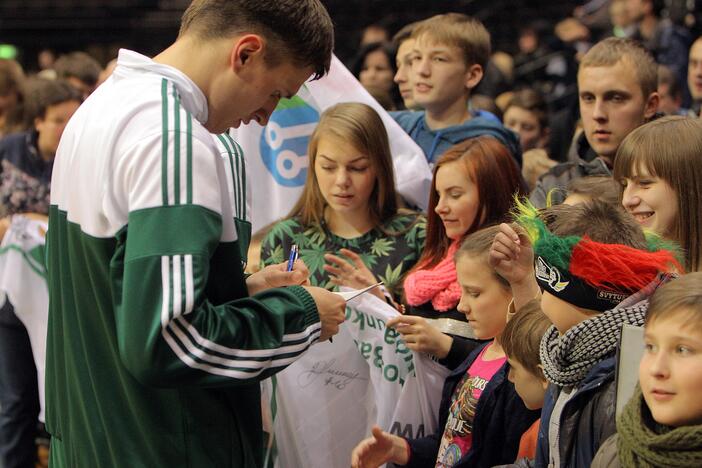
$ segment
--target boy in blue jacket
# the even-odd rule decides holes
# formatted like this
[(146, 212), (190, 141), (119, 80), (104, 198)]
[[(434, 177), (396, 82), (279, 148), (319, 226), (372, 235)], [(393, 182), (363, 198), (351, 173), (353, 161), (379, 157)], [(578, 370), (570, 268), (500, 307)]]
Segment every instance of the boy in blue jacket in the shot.
[(521, 167), (521, 149), (515, 133), (505, 128), (492, 113), (471, 110), (468, 105), (472, 90), (482, 80), (485, 67), (490, 55), (490, 35), (481, 22), (464, 14), (450, 13), (435, 16), (420, 23), (413, 29), (411, 37), (414, 43), (411, 59), (410, 81), (413, 85), (412, 96), (415, 105), (424, 111), (401, 111), (391, 113), (398, 123), (423, 150), (430, 166), (450, 147), (467, 139), (483, 135), (492, 136), (507, 146)]

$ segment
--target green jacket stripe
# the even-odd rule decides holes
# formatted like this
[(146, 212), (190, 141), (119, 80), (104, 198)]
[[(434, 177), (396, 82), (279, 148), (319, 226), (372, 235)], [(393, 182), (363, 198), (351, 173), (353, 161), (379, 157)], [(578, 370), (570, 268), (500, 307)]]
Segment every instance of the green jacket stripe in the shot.
[(168, 126), (168, 81), (164, 78), (161, 83), (162, 111), (162, 169), (161, 173), (162, 181), (162, 203), (164, 206), (168, 205), (168, 143), (169, 139)]
[(190, 112), (187, 112), (186, 128), (187, 136), (187, 152), (186, 156), (187, 162), (187, 204), (192, 204), (193, 195), (192, 158), (192, 116)]
[(227, 151), (230, 168), (232, 175), (232, 182), (234, 190), (236, 204), (234, 207), (235, 213), (235, 217), (242, 219), (241, 216), (241, 209), (242, 197), (239, 189), (240, 185), (237, 180), (239, 172), (236, 170), (234, 160), (235, 157), (233, 147), (230, 142), (234, 141), (226, 134), (216, 135)]
[(176, 92), (175, 87), (173, 87), (172, 93), (174, 102), (173, 109), (174, 131), (174, 157), (173, 172), (174, 202), (176, 205), (180, 204), (180, 151), (181, 147), (180, 142), (180, 100)]
[(246, 175), (245, 168), (244, 153), (240, 145), (228, 134), (226, 134), (232, 148), (237, 164), (236, 180), (237, 184), (240, 203), (240, 211), (239, 215), (240, 219), (246, 219)]
[(241, 159), (241, 172), (242, 190), (242, 194), (243, 214), (242, 219), (247, 219), (246, 206), (247, 195), (246, 182), (246, 165), (244, 152), (242, 148), (236, 141), (232, 140), (236, 146), (239, 152)]

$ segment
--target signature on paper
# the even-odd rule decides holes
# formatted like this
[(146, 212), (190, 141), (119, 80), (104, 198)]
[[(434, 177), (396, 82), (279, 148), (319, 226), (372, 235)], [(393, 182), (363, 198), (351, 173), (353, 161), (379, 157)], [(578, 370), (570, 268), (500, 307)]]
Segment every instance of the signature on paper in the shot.
[(318, 361), (314, 363), (311, 369), (300, 374), (298, 378), (298, 383), (301, 388), (306, 388), (319, 379), (323, 377), (323, 382), (325, 386), (332, 386), (342, 391), (348, 384), (354, 380), (367, 380), (366, 378), (360, 377), (358, 372), (349, 372), (333, 368), (336, 358), (328, 361)]

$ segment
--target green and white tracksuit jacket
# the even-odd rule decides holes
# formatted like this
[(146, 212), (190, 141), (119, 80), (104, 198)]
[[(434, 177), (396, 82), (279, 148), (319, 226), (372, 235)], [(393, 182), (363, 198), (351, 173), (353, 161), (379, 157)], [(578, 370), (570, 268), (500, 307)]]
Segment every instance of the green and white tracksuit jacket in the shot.
[(51, 467), (253, 467), (262, 465), (261, 416), (259, 381), (287, 366), (319, 338), (321, 327), (313, 298), (301, 287), (275, 289), (250, 297), (246, 288), (234, 219), (235, 209), (229, 195), (225, 162), (212, 137), (200, 123), (207, 121), (207, 103), (201, 91), (181, 72), (135, 53), (122, 50), (113, 76), (86, 100), (66, 126), (54, 165), (47, 250), (50, 300), (46, 367), (47, 427), (52, 436)]

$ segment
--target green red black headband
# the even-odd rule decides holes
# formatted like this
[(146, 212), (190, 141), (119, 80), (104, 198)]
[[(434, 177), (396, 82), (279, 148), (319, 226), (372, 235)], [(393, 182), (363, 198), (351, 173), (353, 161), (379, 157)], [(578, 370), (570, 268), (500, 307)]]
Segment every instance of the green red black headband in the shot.
[(534, 249), (536, 279), (540, 286), (546, 291), (573, 305), (591, 310), (604, 311), (611, 309), (628, 296), (649, 284), (662, 272), (683, 271), (672, 248), (656, 236), (647, 234), (648, 250), (643, 250), (620, 244), (609, 244), (596, 242), (586, 236), (557, 236), (549, 231), (536, 208), (528, 202), (518, 201), (516, 217), (519, 224), (525, 229)]

